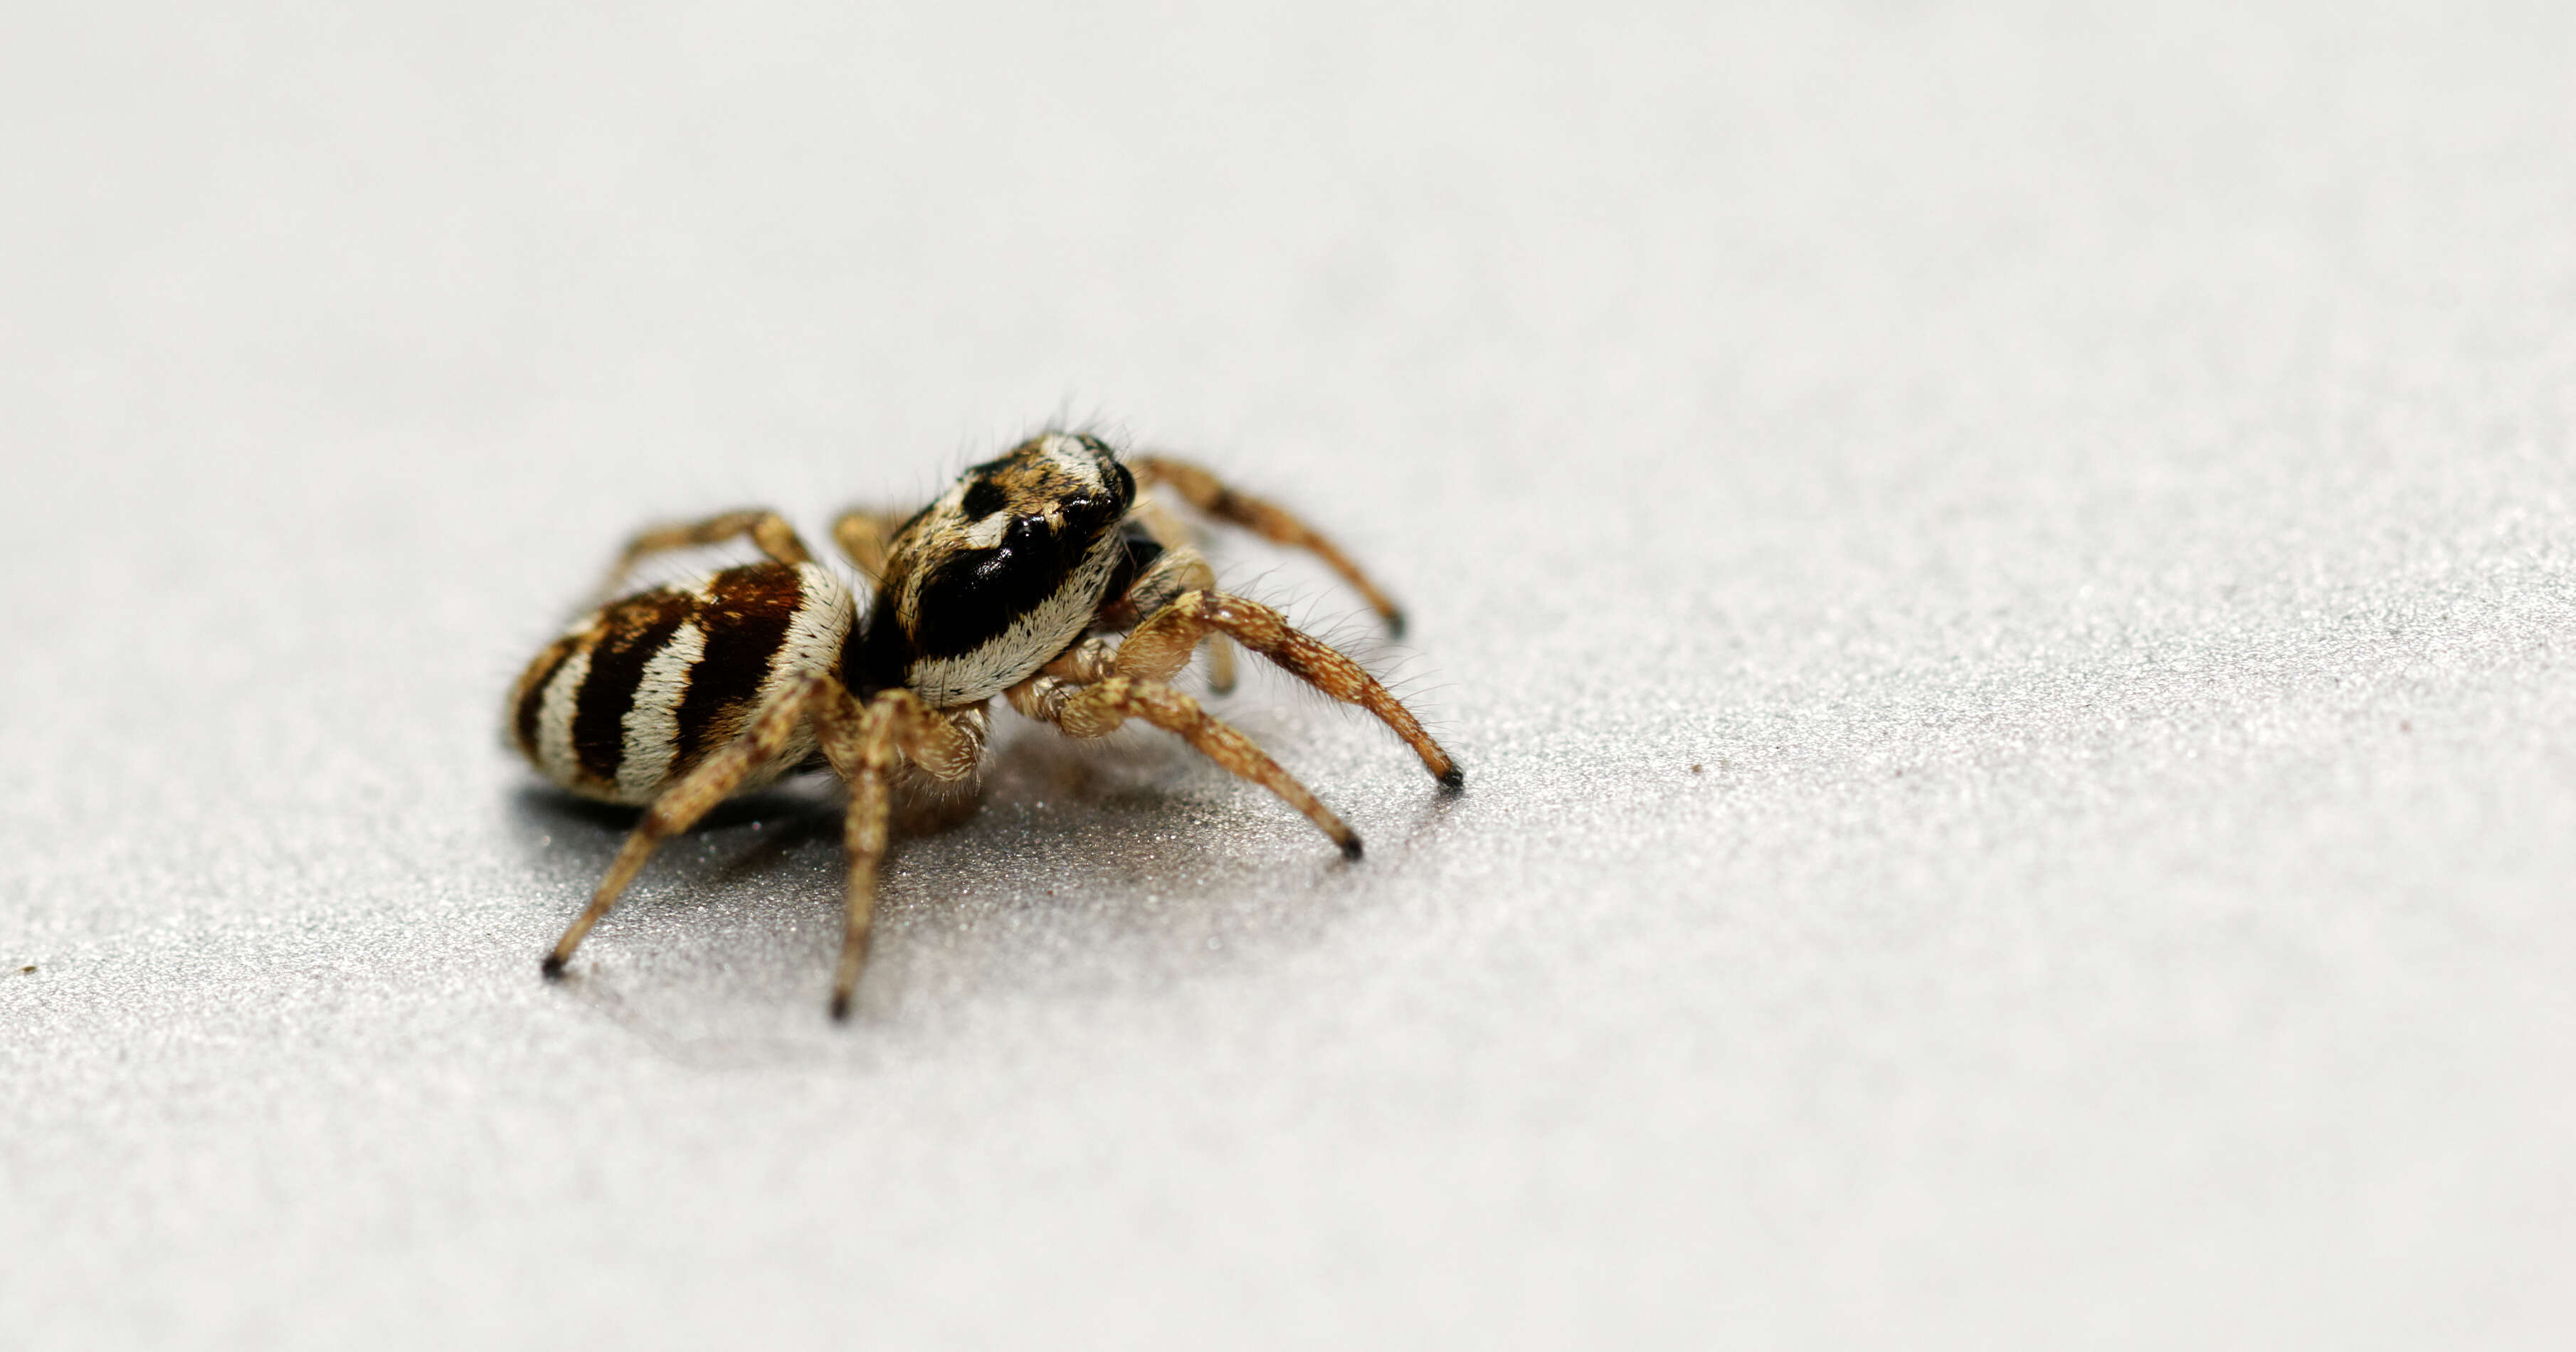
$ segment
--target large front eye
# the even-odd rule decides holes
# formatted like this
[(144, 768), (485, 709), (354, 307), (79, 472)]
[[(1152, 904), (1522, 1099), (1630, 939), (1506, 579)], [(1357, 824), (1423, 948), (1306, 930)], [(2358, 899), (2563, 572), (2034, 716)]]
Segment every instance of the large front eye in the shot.
[(976, 580), (993, 579), (1025, 569), (1035, 560), (1055, 552), (1054, 527), (1043, 517), (1023, 515), (1006, 517), (997, 514), (979, 525), (968, 537), (981, 547), (967, 552), (980, 558), (971, 571)]
[(1060, 535), (1043, 516), (1014, 516), (1004, 524), (998, 540), (989, 547), (960, 549), (941, 562), (922, 585), (914, 609), (913, 646), (926, 657), (960, 656), (999, 635), (1065, 588), (1087, 555), (1094, 534), (1078, 533), (1071, 538)]

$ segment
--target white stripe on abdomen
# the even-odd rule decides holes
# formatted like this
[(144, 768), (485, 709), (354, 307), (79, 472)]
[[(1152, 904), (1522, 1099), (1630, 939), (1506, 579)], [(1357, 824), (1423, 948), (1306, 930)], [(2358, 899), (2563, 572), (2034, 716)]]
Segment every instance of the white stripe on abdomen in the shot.
[(694, 620), (682, 624), (654, 654), (641, 673), (635, 697), (622, 722), (623, 740), (616, 781), (619, 796), (639, 800), (660, 786), (678, 756), (678, 709), (688, 690), (690, 672), (704, 654), (705, 633)]

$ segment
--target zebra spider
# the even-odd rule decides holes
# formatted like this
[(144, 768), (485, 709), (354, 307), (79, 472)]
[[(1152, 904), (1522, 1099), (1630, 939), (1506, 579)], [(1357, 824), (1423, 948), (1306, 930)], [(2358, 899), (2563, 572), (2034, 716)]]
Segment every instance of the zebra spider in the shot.
[(1138, 486), (1162, 485), (1207, 516), (1316, 553), (1401, 633), (1401, 613), (1339, 550), (1281, 507), (1230, 490), (1205, 470), (1174, 459), (1120, 455), (1095, 436), (1049, 431), (965, 472), (932, 504), (909, 516), (859, 508), (834, 523), (834, 542), (876, 589), (866, 611), (775, 512), (750, 510), (646, 530), (631, 540), (602, 590), (611, 591), (648, 554), (748, 537), (766, 559), (617, 597), (582, 616), (528, 665), (511, 694), (508, 732), (517, 749), (553, 783), (583, 797), (647, 807), (585, 908), (542, 962), (554, 978), (660, 844), (725, 799), (799, 769), (830, 767), (846, 782), (847, 914), (830, 1012), (843, 1020), (867, 952), (878, 865), (886, 846), (891, 795), (897, 785), (971, 793), (985, 752), (993, 698), (1079, 739), (1106, 735), (1132, 717), (1177, 734), (1229, 772), (1270, 789), (1356, 858), (1359, 837), (1254, 743), (1168, 683), (1206, 644), (1217, 689), (1231, 686), (1231, 639), (1334, 698), (1363, 707), (1398, 733), (1442, 786), (1459, 788), (1463, 772), (1384, 686), (1349, 658), (1258, 603), (1214, 589), (1214, 575), (1176, 514)]

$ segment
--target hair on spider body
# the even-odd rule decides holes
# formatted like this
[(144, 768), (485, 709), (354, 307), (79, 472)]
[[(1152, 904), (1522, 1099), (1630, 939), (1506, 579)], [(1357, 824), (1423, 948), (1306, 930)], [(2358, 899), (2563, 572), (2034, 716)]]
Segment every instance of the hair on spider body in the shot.
[(820, 761), (847, 783), (848, 908), (831, 1009), (844, 1016), (865, 957), (893, 787), (903, 782), (971, 794), (988, 740), (993, 699), (1079, 739), (1104, 736), (1133, 718), (1174, 733), (1229, 772), (1272, 791), (1356, 859), (1358, 835), (1249, 739), (1168, 683), (1205, 648), (1219, 689), (1231, 685), (1232, 645), (1247, 647), (1326, 695), (1367, 709), (1400, 736), (1446, 789), (1464, 783), (1458, 766), (1384, 686), (1349, 658), (1257, 602), (1219, 591), (1189, 528), (1147, 490), (1160, 484), (1203, 513), (1319, 555), (1393, 625), (1400, 612), (1354, 564), (1287, 510), (1225, 487), (1202, 468), (1153, 456), (1124, 457), (1091, 434), (1046, 432), (962, 473), (934, 502), (908, 515), (862, 509), (843, 514), (832, 533), (844, 556), (875, 584), (867, 610), (776, 513), (753, 510), (645, 530), (632, 540), (611, 573), (612, 584), (649, 554), (748, 537), (765, 558), (620, 596), (582, 616), (534, 658), (513, 688), (507, 713), (510, 741), (550, 781), (581, 796), (647, 808), (591, 898), (542, 964), (555, 977), (664, 839), (688, 828), (719, 801)]

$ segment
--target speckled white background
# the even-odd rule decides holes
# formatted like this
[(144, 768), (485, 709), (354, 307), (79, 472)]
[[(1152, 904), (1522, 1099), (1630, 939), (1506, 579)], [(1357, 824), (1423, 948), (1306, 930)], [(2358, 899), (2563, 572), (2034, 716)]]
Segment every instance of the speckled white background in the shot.
[[(1035, 13), (1009, 9), (419, 7), (420, 16), (64, 6), (15, 16), (0, 67), (0, 444), (9, 637), (0, 643), (0, 1345), (469, 1346), (2565, 1346), (2576, 1310), (2576, 32), (2564, 7), (1842, 6)], [(814, 528), (849, 500), (906, 497), (1056, 415), (1199, 455), (1334, 528), (1413, 608), (1407, 644), (1364, 642), (1470, 767), (1469, 794), (1446, 802), (1378, 729), (1261, 676), (1225, 705), (1371, 840), (1353, 868), (1280, 807), (1141, 732), (1101, 755), (1015, 734), (976, 821), (899, 848), (860, 1019), (823, 1022), (840, 868), (828, 802), (774, 799), (671, 847), (558, 988), (534, 967), (615, 847), (619, 824), (536, 791), (494, 742), (500, 690), (628, 528), (649, 517), (770, 501)], [(1238, 542), (1226, 575), (1330, 632), (1365, 640), (1354, 602), (1305, 562)]]

